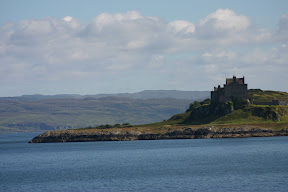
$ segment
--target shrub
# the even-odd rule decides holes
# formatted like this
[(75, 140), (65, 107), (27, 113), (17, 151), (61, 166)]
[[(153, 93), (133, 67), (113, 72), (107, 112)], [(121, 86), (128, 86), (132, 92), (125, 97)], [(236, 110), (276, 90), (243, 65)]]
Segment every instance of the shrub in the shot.
[(239, 109), (243, 109), (248, 106), (248, 101), (243, 99), (233, 98), (232, 97), (233, 106), (235, 110)]
[(192, 111), (197, 108), (201, 106), (200, 102), (196, 101), (195, 102), (190, 104), (189, 108), (186, 112)]

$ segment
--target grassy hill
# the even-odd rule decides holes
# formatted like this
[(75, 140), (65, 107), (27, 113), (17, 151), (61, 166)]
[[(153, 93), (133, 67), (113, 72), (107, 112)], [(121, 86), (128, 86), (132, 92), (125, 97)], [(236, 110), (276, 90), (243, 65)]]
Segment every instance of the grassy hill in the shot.
[[(266, 105), (255, 105), (247, 106), (243, 108), (235, 110), (235, 108), (232, 113), (222, 114), (218, 114), (212, 109), (208, 109), (210, 105), (207, 101), (202, 103), (196, 102), (189, 106), (198, 105), (194, 111), (188, 110), (184, 113), (177, 114), (171, 117), (169, 120), (151, 124), (151, 126), (176, 125), (200, 125), (205, 124), (210, 125), (249, 124), (278, 124), (273, 126), (283, 127), (288, 127), (288, 106)], [(275, 97), (280, 100), (288, 100), (288, 93), (284, 92), (272, 91), (263, 91), (259, 89), (253, 89), (248, 92), (250, 98), (255, 100), (255, 102), (270, 102)], [(198, 115), (200, 118), (192, 118), (192, 116), (195, 116), (195, 113), (209, 114), (205, 116)], [(220, 108), (217, 106), (213, 108)]]
[(231, 124), (242, 123), (240, 124), (247, 123), (261, 123), (266, 122), (264, 123), (281, 122), (288, 122), (288, 106), (262, 106), (252, 105), (251, 107), (243, 108), (245, 109), (240, 109), (236, 110), (232, 113), (222, 117), (220, 117), (214, 121), (212, 122), (215, 124)]
[(258, 103), (265, 102), (272, 102), (270, 101), (274, 98), (276, 98), (280, 100), (288, 100), (288, 93), (284, 92), (276, 91), (268, 91), (257, 89), (250, 89), (248, 92), (248, 97), (255, 100), (255, 102), (260, 102)]

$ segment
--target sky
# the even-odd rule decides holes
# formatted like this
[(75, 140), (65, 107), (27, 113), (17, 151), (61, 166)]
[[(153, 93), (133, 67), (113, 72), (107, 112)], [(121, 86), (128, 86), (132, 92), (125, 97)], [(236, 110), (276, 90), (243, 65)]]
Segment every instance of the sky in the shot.
[(211, 91), (214, 87), (225, 83), (225, 79), (233, 76), (244, 77), (249, 89), (259, 88), (265, 90), (288, 91), (288, 0), (243, 0), (239, 1), (223, 0), (156, 0), (137, 1), (133, 0), (27, 0), (0, 0), (0, 97), (39, 94), (51, 95), (58, 94), (70, 94), (131, 93), (146, 90), (174, 90), (197, 91)]

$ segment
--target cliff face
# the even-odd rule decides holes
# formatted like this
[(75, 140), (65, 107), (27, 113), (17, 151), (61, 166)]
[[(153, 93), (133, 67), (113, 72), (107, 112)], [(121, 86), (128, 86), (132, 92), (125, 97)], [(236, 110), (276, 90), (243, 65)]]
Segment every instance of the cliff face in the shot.
[(194, 121), (200, 120), (210, 116), (210, 117), (214, 117), (214, 118), (226, 115), (231, 113), (234, 111), (233, 104), (232, 102), (227, 102), (225, 103), (219, 103), (207, 105), (203, 105), (193, 109), (191, 109), (191, 111), (190, 115), (183, 123), (188, 124)]
[(234, 111), (233, 104), (234, 103), (228, 102), (224, 103), (221, 103), (206, 105), (201, 106), (191, 111), (190, 119), (193, 120), (209, 116), (210, 115), (218, 115), (223, 116), (228, 114)]
[(195, 128), (187, 127), (171, 131), (168, 131), (160, 133), (148, 133), (137, 131), (125, 131), (117, 130), (102, 132), (85, 132), (84, 130), (80, 132), (74, 132), (73, 130), (63, 131), (48, 131), (34, 138), (30, 143), (38, 143), (61, 142), (76, 142), (99, 141), (116, 141), (139, 140), (148, 140), (171, 139), (188, 139), (211, 138), (225, 138), (248, 137), (255, 137), (278, 136), (288, 136), (288, 129), (283, 129), (280, 131), (275, 131), (271, 129), (265, 129), (256, 127), (248, 126), (236, 127), (216, 128), (212, 126), (210, 127)]

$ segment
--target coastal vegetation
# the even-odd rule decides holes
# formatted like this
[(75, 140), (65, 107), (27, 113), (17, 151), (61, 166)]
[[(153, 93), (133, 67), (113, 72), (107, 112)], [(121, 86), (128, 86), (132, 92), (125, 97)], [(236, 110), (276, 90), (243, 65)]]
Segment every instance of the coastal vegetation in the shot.
[[(72, 129), (60, 131), (49, 131), (33, 139), (31, 142), (58, 142), (81, 141), (104, 141), (109, 140), (113, 141), (124, 140), (161, 139), (210, 138), (235, 137), (249, 137), (272, 136), (281, 136), (288, 135), (288, 106), (274, 105), (260, 105), (250, 104), (241, 100), (234, 99), (224, 103), (210, 103), (209, 98), (201, 102), (196, 101), (190, 104), (189, 108), (185, 112), (174, 115), (167, 120), (151, 124), (137, 125), (124, 124), (106, 125), (76, 129)], [(252, 90), (252, 98), (256, 101), (266, 101), (273, 95), (282, 95), (284, 99), (288, 94), (283, 92)]]
[[(288, 122), (288, 106), (275, 106), (263, 105), (257, 106), (259, 105), (253, 105), (238, 109), (234, 110), (233, 105), (229, 104), (231, 102), (227, 102), (226, 106), (231, 108), (221, 108), (224, 110), (228, 110), (228, 113), (224, 115), (220, 113), (208, 113), (204, 116), (201, 116), (202, 111), (209, 106), (200, 106), (192, 111), (188, 110), (184, 113), (172, 116), (169, 120), (158, 123), (152, 124), (150, 125), (169, 124), (171, 125), (176, 124), (195, 124), (193, 125), (202, 124), (207, 124), (211, 125), (220, 124), (240, 124), (263, 123), (267, 123)], [(198, 115), (199, 118), (190, 118)], [(229, 110), (233, 111), (230, 114)]]

